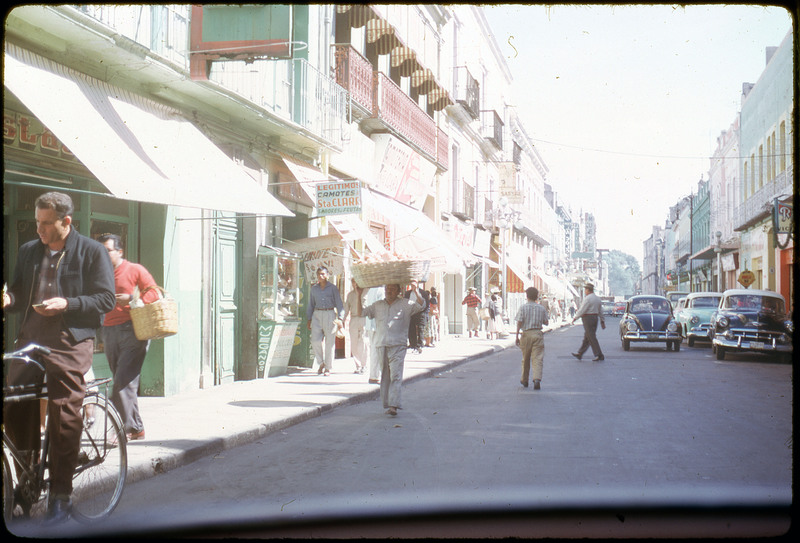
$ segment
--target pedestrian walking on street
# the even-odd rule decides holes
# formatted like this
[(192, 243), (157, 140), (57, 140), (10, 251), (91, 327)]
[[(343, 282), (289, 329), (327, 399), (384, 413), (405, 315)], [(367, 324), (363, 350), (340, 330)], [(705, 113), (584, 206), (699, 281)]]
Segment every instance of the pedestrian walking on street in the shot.
[(522, 349), (522, 372), (521, 383), (523, 387), (528, 387), (529, 375), (532, 379), (535, 391), (540, 389), (543, 371), (544, 345), (543, 327), (549, 323), (548, 315), (544, 307), (536, 302), (539, 292), (535, 287), (528, 287), (526, 291), (527, 302), (518, 310), (516, 317), (517, 326), (515, 343)]
[[(39, 196), (33, 204), (38, 238), (22, 245), (19, 250), (13, 279), (3, 297), (3, 310), (22, 313), (16, 347), (21, 348), (35, 342), (51, 351), (43, 357), (49, 399), (47, 403), (50, 441), (48, 523), (67, 521), (71, 514), (74, 472), (79, 460), (80, 438), (83, 427), (82, 405), (85, 395), (84, 375), (91, 369), (96, 331), (102, 324), (102, 316), (114, 308), (115, 300), (114, 271), (106, 250), (100, 243), (79, 233), (73, 225), (74, 204), (66, 193), (49, 192)], [(40, 448), (40, 400), (4, 404), (4, 429), (17, 449), (34, 452)], [(6, 385), (28, 384), (34, 382), (27, 363), (9, 366)], [(41, 383), (41, 371), (34, 378)], [(14, 493), (24, 494), (19, 487)]]
[(587, 283), (584, 287), (585, 295), (583, 302), (572, 320), (573, 325), (577, 318), (582, 318), (584, 329), (584, 336), (583, 341), (578, 351), (571, 353), (576, 359), (581, 360), (584, 353), (590, 346), (595, 357), (592, 361), (603, 361), (604, 357), (598, 341), (596, 335), (598, 319), (602, 328), (605, 329), (605, 324), (604, 315), (602, 309), (602, 302), (598, 296), (594, 294), (594, 287), (591, 283)]
[(328, 281), (329, 277), (329, 270), (323, 266), (316, 271), (318, 282), (310, 287), (310, 298), (306, 314), (308, 328), (311, 332), (311, 342), (316, 361), (319, 363), (318, 374), (329, 375), (332, 368), (334, 355), (336, 332), (342, 328), (343, 304), (338, 288)]
[[(351, 354), (355, 364), (355, 374), (363, 374), (367, 366), (369, 357), (370, 347), (369, 340), (366, 329), (366, 318), (360, 313), (360, 307), (366, 306), (366, 299), (369, 289), (360, 287), (357, 283), (355, 279), (351, 279), (352, 289), (348, 294), (344, 303), (344, 316), (343, 321), (347, 324), (349, 332)], [(359, 306), (358, 298), (362, 298)]]
[[(369, 369), (368, 382), (371, 384), (379, 384), (381, 372), (381, 361), (376, 346), (376, 335), (377, 329), (375, 319), (370, 317), (365, 317), (365, 327), (367, 338), (369, 342)], [(366, 302), (362, 301), (362, 309), (364, 305), (368, 306), (384, 298), (384, 288), (369, 288), (367, 291)]]
[(113, 378), (111, 401), (121, 416), (128, 441), (144, 439), (145, 432), (138, 405), (138, 390), (141, 372), (150, 341), (140, 341), (135, 335), (130, 314), (130, 305), (135, 289), (140, 293), (142, 302), (149, 303), (156, 301), (160, 295), (154, 288), (148, 291), (146, 289), (157, 286), (155, 280), (146, 268), (139, 264), (130, 262), (124, 258), (123, 244), (120, 236), (113, 234), (103, 234), (97, 239), (106, 249), (113, 265), (116, 294), (116, 306), (105, 315), (102, 331), (104, 349)]
[(413, 284), (409, 300), (401, 296), (401, 288), (399, 284), (390, 284), (385, 286), (385, 298), (363, 308), (362, 315), (376, 319), (376, 332), (375, 336), (376, 350), (381, 361), (382, 370), (380, 388), (381, 401), (388, 415), (396, 416), (401, 404), (401, 391), (406, 350), (408, 327), (412, 316), (421, 312), (425, 302)]
[(408, 334), (409, 348), (413, 349), (418, 355), (422, 352), (424, 332), (428, 314), (430, 293), (419, 286), (418, 281), (412, 279), (409, 285), (409, 289), (403, 294), (404, 298), (409, 299), (413, 290), (422, 296), (424, 302), (422, 312), (412, 316), (410, 321)]
[(439, 340), (438, 328), (439, 324), (439, 302), (437, 293), (435, 287), (431, 287), (430, 292), (428, 315), (424, 332), (425, 346), (428, 347), (434, 347), (436, 342)]
[(467, 296), (463, 299), (462, 304), (467, 306), (466, 314), (467, 316), (467, 323), (468, 337), (478, 337), (480, 326), (480, 319), (478, 313), (478, 309), (482, 303), (481, 299), (475, 294), (477, 288), (473, 287), (469, 287)]

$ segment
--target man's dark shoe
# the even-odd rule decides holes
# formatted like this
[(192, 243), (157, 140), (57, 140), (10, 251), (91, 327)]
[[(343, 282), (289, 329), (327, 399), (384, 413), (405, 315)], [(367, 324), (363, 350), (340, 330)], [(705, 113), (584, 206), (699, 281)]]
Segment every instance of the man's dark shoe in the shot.
[(578, 360), (581, 360), (582, 356), (581, 354), (573, 352), (573, 353), (570, 354)]
[(67, 521), (71, 516), (72, 500), (53, 499), (49, 504), (45, 524), (50, 525), (56, 525)]
[(593, 361), (602, 361), (604, 360), (604, 356), (602, 355), (599, 356), (594, 358), (593, 357)]

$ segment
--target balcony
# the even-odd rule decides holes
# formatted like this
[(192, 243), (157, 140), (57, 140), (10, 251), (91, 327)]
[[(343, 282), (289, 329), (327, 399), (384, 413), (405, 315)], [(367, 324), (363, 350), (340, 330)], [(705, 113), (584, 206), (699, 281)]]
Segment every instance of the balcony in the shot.
[(440, 170), (445, 171), (449, 169), (449, 137), (442, 129), (437, 127), (437, 138), (436, 142), (437, 146), (436, 163)]
[(230, 61), (212, 63), (208, 78), (258, 106), (300, 126), (304, 129), (336, 146), (341, 147), (347, 107), (347, 91), (311, 65), (304, 59), (285, 59), (281, 60)]
[(362, 123), (362, 127), (371, 132), (388, 129), (406, 141), (433, 162), (437, 162), (437, 128), (433, 120), (417, 103), (401, 90), (399, 86), (382, 72), (374, 71), (373, 76), (373, 108), (371, 117)]
[(480, 113), (480, 91), (478, 82), (470, 73), (466, 66), (454, 67), (454, 101), (461, 106), (466, 114), (473, 120), (479, 119)]
[(496, 111), (492, 110), (485, 110), (481, 112), (481, 129), (480, 133), (484, 140), (493, 146), (497, 150), (503, 150), (503, 128), (504, 124)]
[(793, 167), (790, 163), (788, 169), (782, 172), (770, 182), (766, 184), (737, 207), (734, 219), (734, 231), (742, 231), (746, 230), (765, 218), (768, 217), (771, 211), (774, 198), (793, 193), (793, 188), (791, 183), (793, 178)]
[(336, 82), (348, 92), (351, 100), (351, 114), (358, 119), (368, 116), (373, 111), (373, 97), (372, 88), (373, 68), (369, 61), (362, 56), (350, 44), (336, 44), (334, 48), (335, 72)]
[(186, 69), (189, 67), (188, 45), (189, 41), (189, 25), (191, 5), (108, 5), (77, 5), (73, 7), (84, 14), (112, 28), (121, 35), (147, 48), (156, 54)]

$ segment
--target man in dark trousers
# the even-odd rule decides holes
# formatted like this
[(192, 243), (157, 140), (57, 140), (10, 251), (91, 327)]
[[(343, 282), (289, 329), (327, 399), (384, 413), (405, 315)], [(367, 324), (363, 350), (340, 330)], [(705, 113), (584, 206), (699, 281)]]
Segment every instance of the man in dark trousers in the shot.
[[(49, 192), (38, 197), (35, 203), (35, 216), (39, 238), (22, 245), (19, 250), (13, 280), (3, 298), (3, 310), (23, 313), (16, 348), (36, 343), (49, 349), (52, 353), (44, 357), (49, 397), (48, 406), (50, 441), (50, 501), (48, 505), (49, 522), (66, 521), (70, 516), (73, 473), (77, 464), (83, 423), (81, 411), (85, 392), (84, 374), (92, 367), (95, 332), (102, 324), (102, 317), (115, 306), (113, 267), (105, 248), (99, 243), (79, 233), (72, 225), (73, 203), (68, 194)], [(4, 428), (19, 449), (37, 451), (40, 437), (39, 401), (14, 403), (4, 407)], [(8, 384), (21, 384), (32, 381), (29, 369), (18, 363), (9, 367)]]
[(583, 341), (578, 351), (571, 354), (580, 361), (583, 354), (590, 346), (595, 356), (594, 361), (601, 361), (605, 359), (596, 336), (598, 322), (598, 318), (603, 330), (605, 326), (604, 316), (602, 308), (602, 302), (598, 296), (594, 294), (594, 287), (591, 283), (587, 283), (584, 287), (585, 293), (585, 297), (578, 311), (572, 319), (573, 324), (578, 317), (582, 318), (584, 329), (584, 336)]

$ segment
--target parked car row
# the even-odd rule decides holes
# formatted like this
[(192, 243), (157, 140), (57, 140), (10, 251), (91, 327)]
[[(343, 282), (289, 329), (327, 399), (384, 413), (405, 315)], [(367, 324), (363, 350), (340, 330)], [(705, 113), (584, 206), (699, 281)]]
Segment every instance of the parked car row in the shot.
[(792, 343), (793, 323), (787, 314), (784, 296), (772, 291), (764, 290), (730, 289), (721, 294), (717, 292), (704, 292), (688, 293), (673, 304), (669, 298), (653, 295), (634, 296), (627, 301), (619, 327), (619, 334), (623, 349), (628, 352), (632, 342), (664, 343), (667, 351), (671, 350), (678, 351), (684, 338), (692, 348), (698, 340), (710, 343), (717, 359), (723, 360), (728, 352), (757, 352), (777, 355), (788, 362), (792, 359), (793, 347)]

